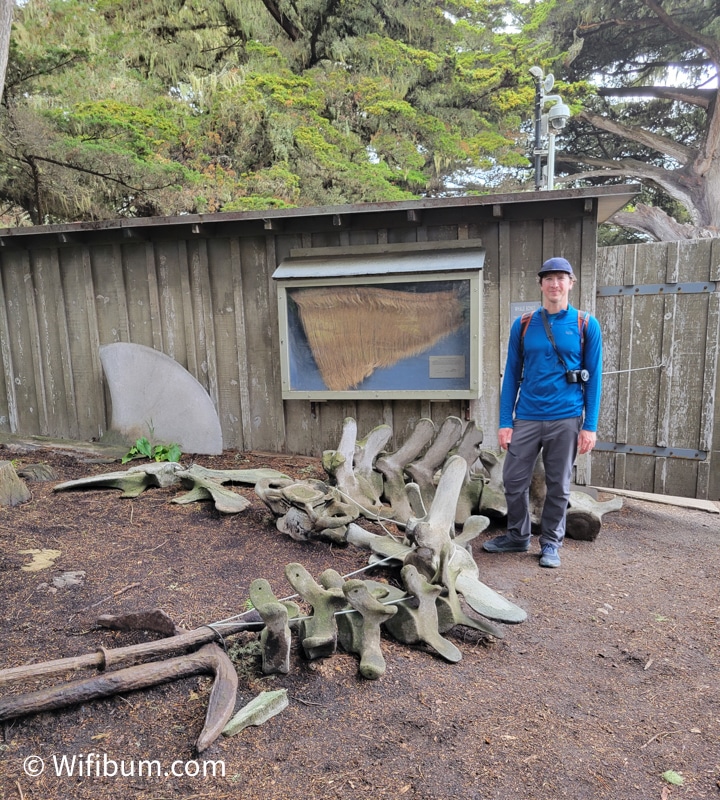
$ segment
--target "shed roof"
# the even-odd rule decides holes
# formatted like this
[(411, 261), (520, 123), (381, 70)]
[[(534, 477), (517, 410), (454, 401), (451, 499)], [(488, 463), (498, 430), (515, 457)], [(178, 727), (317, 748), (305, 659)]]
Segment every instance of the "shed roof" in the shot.
[(0, 229), (0, 247), (42, 245), (44, 238), (55, 244), (73, 244), (87, 239), (110, 238), (142, 239), (170, 233), (177, 236), (183, 228), (188, 234), (201, 235), (221, 234), (226, 226), (278, 232), (299, 230), (312, 218), (316, 227), (337, 228), (366, 226), (372, 215), (420, 222), (426, 214), (442, 219), (447, 215), (447, 222), (470, 221), (478, 217), (521, 219), (573, 216), (597, 209), (597, 222), (602, 223), (632, 200), (640, 190), (640, 184), (619, 184), (604, 186), (454, 197), (283, 209), (202, 214), (190, 214), (168, 217), (121, 218), (109, 220)]

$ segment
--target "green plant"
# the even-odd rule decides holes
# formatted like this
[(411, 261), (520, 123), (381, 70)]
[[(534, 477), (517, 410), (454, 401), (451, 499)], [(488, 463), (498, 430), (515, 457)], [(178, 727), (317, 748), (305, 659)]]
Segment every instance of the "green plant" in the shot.
[(175, 443), (168, 445), (152, 445), (146, 437), (142, 437), (136, 440), (135, 444), (121, 460), (123, 464), (138, 458), (147, 458), (157, 462), (168, 461), (174, 462), (179, 461), (182, 454), (180, 446)]
[(239, 677), (245, 682), (250, 682), (257, 677), (258, 665), (262, 658), (262, 644), (255, 634), (251, 634), (255, 638), (243, 638), (236, 640), (229, 645), (227, 649), (228, 656), (234, 665)]

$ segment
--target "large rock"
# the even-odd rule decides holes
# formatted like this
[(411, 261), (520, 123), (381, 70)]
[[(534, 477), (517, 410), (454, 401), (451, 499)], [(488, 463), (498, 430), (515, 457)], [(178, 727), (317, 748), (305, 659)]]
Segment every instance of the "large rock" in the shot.
[(24, 482), (19, 478), (11, 461), (0, 461), (0, 506), (14, 506), (26, 502), (31, 499), (31, 493)]

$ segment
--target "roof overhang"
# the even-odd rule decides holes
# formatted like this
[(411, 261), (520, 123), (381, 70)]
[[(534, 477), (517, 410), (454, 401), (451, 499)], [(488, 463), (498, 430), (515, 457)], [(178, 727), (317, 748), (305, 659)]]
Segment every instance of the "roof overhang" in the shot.
[(302, 207), (246, 212), (224, 212), (166, 217), (132, 218), (63, 224), (0, 229), (0, 246), (25, 247), (46, 244), (71, 246), (87, 240), (115, 239), (144, 241), (156, 235), (183, 235), (201, 238), (223, 234), (223, 229), (234, 228), (247, 229), (248, 234), (288, 230), (302, 230), (311, 219), (314, 226), (338, 230), (351, 225), (358, 227), (367, 223), (366, 215), (402, 220), (407, 224), (421, 224), (425, 216), (432, 216), (437, 224), (448, 224), (485, 218), (561, 218), (565, 216), (595, 213), (598, 224), (604, 222), (634, 198), (642, 188), (639, 184), (619, 184), (604, 186), (454, 197), (316, 207)]

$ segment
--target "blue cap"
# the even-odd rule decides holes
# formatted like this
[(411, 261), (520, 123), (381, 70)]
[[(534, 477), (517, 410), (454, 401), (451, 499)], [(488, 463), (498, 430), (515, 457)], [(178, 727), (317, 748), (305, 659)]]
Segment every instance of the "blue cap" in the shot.
[(538, 274), (540, 276), (549, 272), (563, 272), (575, 276), (571, 265), (565, 258), (559, 257), (553, 257), (544, 262)]

